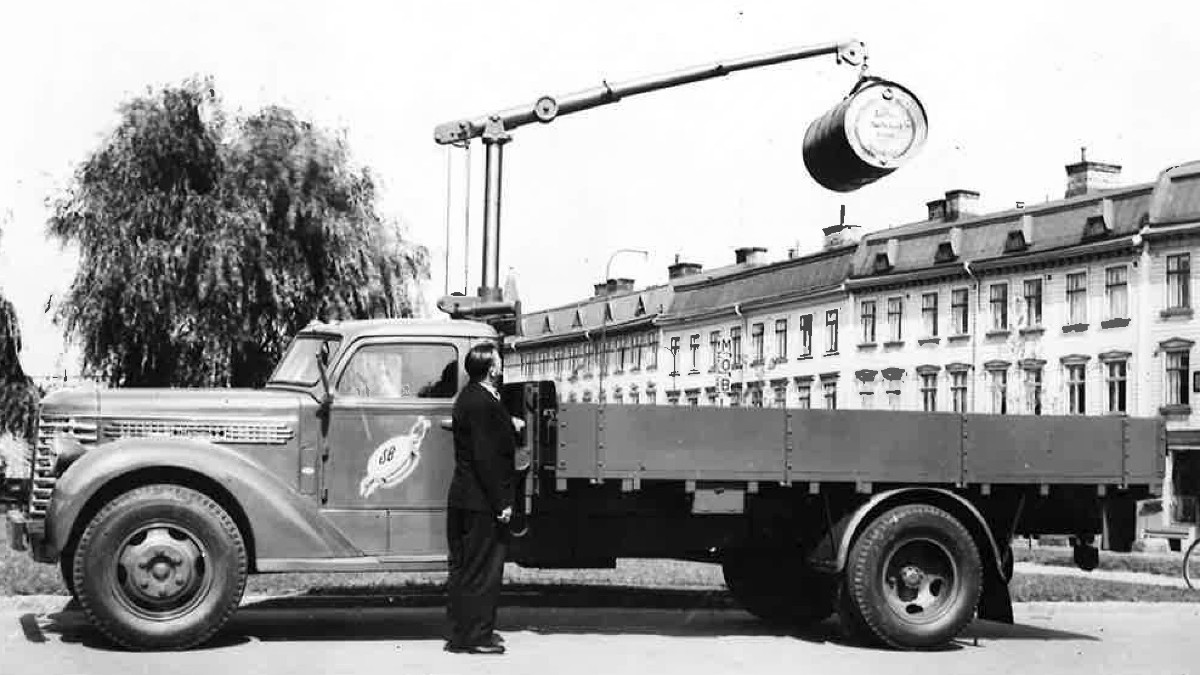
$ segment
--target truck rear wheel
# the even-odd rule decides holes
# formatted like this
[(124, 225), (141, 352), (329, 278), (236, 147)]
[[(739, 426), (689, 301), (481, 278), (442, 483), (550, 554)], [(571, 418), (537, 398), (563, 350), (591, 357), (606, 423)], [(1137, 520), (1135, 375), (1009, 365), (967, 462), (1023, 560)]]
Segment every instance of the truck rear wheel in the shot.
[(833, 593), (835, 588), (832, 578), (812, 571), (800, 555), (766, 550), (729, 551), (722, 560), (722, 569), (726, 584), (733, 596), (743, 608), (760, 619), (776, 624), (806, 624), (820, 621), (833, 614)]
[(241, 600), (247, 573), (247, 554), (241, 533), (224, 509), (203, 493), (178, 485), (160, 484), (140, 487), (123, 494), (101, 508), (85, 529), (75, 550), (73, 576), (79, 600), (92, 623), (114, 642), (132, 649), (187, 649), (208, 640), (229, 619)]
[(982, 567), (979, 553), (967, 529), (949, 513), (930, 505), (912, 504), (891, 509), (873, 521), (853, 543), (846, 566), (846, 603), (841, 609), (843, 623), (854, 624), (860, 621), (884, 644), (898, 649), (923, 649), (939, 647), (954, 639), (972, 617), (980, 596), (982, 584)]

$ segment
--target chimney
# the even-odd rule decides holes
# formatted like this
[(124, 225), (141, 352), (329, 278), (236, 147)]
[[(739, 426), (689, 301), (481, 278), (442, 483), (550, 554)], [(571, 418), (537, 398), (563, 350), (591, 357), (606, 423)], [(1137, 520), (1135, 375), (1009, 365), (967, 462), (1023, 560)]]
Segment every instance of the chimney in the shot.
[(963, 216), (974, 215), (978, 213), (978, 205), (979, 193), (971, 190), (958, 189), (945, 192), (944, 205), (944, 220), (953, 221)]
[(594, 297), (603, 297), (609, 294), (608, 286), (608, 282), (602, 282), (594, 284)]
[(944, 198), (930, 201), (926, 203), (928, 211), (928, 221), (941, 221), (945, 219), (946, 211), (946, 201)]
[(742, 247), (735, 250), (735, 257), (737, 265), (759, 265), (766, 262), (766, 255), (767, 249), (760, 247)]
[(627, 278), (619, 278), (617, 279), (610, 279), (607, 281), (608, 293), (612, 294), (631, 291), (634, 287), (634, 280)]
[(846, 224), (846, 208), (844, 204), (840, 208), (840, 215), (839, 224), (823, 228), (824, 238), (823, 250), (825, 250), (853, 243), (857, 241), (857, 237), (849, 231), (860, 226)]
[(1120, 165), (1090, 161), (1086, 160), (1086, 148), (1081, 148), (1081, 161), (1065, 166), (1068, 179), (1065, 198), (1069, 198), (1090, 193), (1095, 191), (1117, 187), (1121, 169)]
[(698, 274), (703, 270), (702, 265), (690, 262), (681, 262), (680, 256), (676, 254), (674, 263), (668, 267), (668, 276), (669, 280), (674, 280)]

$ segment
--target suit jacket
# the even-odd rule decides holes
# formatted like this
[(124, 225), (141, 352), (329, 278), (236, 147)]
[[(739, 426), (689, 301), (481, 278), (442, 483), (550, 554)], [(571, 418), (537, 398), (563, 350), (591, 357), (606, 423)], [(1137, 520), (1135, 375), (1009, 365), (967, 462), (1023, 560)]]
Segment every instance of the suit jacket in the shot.
[(507, 507), (513, 506), (515, 474), (514, 461), (516, 438), (510, 415), (502, 404), (478, 382), (471, 382), (459, 393), (453, 408), (453, 436), (455, 452), (455, 468), (448, 494), (448, 506), (497, 514)]

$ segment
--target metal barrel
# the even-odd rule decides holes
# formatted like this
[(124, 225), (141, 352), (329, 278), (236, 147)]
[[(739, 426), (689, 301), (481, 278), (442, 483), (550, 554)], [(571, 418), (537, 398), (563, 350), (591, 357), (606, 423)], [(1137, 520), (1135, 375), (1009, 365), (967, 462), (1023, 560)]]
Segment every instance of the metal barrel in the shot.
[(923, 106), (911, 91), (893, 82), (876, 78), (865, 78), (858, 83), (849, 96), (809, 124), (803, 143), (803, 157), (806, 168), (817, 183), (832, 191), (847, 192), (858, 189), (888, 175), (912, 157), (923, 145), (927, 135), (928, 123)]

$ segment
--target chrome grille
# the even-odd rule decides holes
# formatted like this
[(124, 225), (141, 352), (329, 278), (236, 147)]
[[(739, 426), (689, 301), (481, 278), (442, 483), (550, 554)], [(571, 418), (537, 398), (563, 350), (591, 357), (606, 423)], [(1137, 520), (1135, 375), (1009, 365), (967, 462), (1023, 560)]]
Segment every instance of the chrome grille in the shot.
[(205, 440), (219, 443), (282, 445), (290, 441), (295, 433), (287, 422), (277, 421), (191, 421), (143, 419), (139, 420), (115, 420), (104, 423), (104, 435), (107, 440), (122, 438), (169, 437)]
[(39, 418), (37, 441), (35, 446), (32, 467), (32, 484), (29, 508), (29, 517), (44, 518), (57, 479), (54, 473), (56, 458), (50, 447), (51, 440), (60, 435), (72, 436), (85, 445), (94, 445), (98, 439), (96, 422), (89, 418), (74, 418), (58, 415), (43, 415)]

